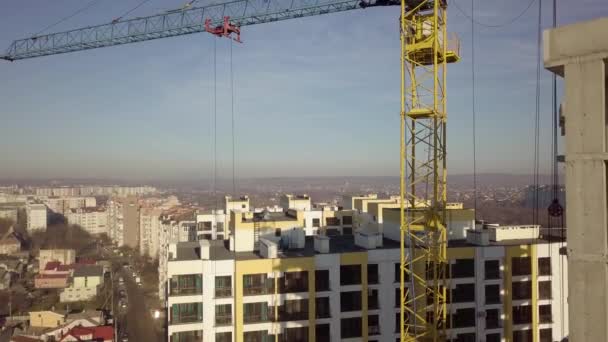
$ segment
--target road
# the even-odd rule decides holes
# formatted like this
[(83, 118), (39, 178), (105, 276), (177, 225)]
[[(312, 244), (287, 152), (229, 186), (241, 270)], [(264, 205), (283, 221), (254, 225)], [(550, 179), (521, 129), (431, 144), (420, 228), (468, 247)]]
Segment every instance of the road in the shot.
[[(141, 290), (132, 277), (127, 271), (122, 269), (118, 272), (118, 276), (123, 277), (125, 284), (124, 288), (126, 289), (128, 306), (127, 309), (118, 309), (118, 316), (119, 336), (122, 336), (124, 330), (128, 332), (129, 341), (143, 341), (147, 342), (160, 341), (164, 341), (164, 338), (158, 334), (155, 328), (156, 324), (146, 304), (144, 296)], [(116, 298), (118, 298), (118, 292), (121, 287), (117, 286)]]

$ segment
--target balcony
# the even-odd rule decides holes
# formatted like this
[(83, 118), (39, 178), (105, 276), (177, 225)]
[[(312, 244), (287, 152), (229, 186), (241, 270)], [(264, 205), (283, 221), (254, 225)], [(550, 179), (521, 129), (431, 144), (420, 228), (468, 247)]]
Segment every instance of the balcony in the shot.
[(222, 288), (216, 288), (215, 291), (215, 296), (216, 298), (220, 298), (231, 297), (232, 295), (232, 289), (229, 287), (226, 287)]
[(325, 318), (330, 318), (331, 316), (330, 304), (329, 297), (324, 297), (320, 298), (316, 298), (315, 302), (316, 318), (320, 319)]
[(220, 315), (215, 317), (215, 325), (217, 326), (221, 326), (230, 325), (232, 322), (232, 316), (228, 314), (226, 315)]
[(329, 270), (316, 270), (315, 273), (315, 291), (318, 292), (326, 291), (330, 291), (330, 289)]
[(196, 323), (203, 322), (203, 308), (201, 303), (186, 303), (182, 304), (176, 304), (172, 305), (171, 310), (170, 325), (179, 324)]
[(276, 321), (279, 322), (295, 321), (304, 320), (308, 320), (309, 318), (309, 313), (306, 311), (287, 312), (284, 308), (280, 307), (278, 307), (278, 316)]
[(177, 296), (198, 295), (202, 295), (203, 292), (202, 287), (202, 279), (201, 275), (182, 275), (178, 276), (175, 276), (170, 279), (169, 290), (169, 296)]
[(244, 323), (247, 324), (269, 322), (271, 321), (268, 316), (268, 314), (250, 314), (244, 316)]
[(254, 275), (244, 275), (243, 278), (244, 287), (243, 288), (243, 296), (257, 295), (274, 294), (274, 279), (270, 278), (267, 278), (266, 274), (256, 274)]
[(284, 277), (278, 279), (279, 293), (289, 293), (308, 292), (308, 274), (307, 270), (302, 272), (289, 272), (285, 273)]
[[(259, 302), (257, 303), (249, 303), (243, 304), (244, 319), (244, 323), (247, 324), (257, 323), (268, 322), (270, 321), (268, 304), (265, 302)], [(270, 315), (273, 315), (274, 311), (270, 311)]]

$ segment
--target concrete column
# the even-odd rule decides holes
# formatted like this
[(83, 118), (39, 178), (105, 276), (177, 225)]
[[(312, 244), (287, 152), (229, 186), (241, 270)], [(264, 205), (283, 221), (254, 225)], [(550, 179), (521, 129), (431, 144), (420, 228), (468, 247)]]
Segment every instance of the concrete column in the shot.
[(608, 57), (608, 17), (549, 30), (544, 33), (544, 59), (546, 68), (564, 77), (565, 81), (564, 108), (565, 123), (567, 228), (569, 283), (568, 293), (570, 341), (608, 341), (608, 239), (607, 166), (608, 155), (607, 142), (606, 65), (605, 61)]

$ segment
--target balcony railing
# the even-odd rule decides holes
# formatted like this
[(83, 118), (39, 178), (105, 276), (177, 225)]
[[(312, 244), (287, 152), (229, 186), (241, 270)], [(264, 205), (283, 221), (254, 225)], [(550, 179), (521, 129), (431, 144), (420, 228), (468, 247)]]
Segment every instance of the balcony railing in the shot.
[(170, 291), (169, 295), (172, 296), (178, 296), (195, 295), (199, 295), (203, 294), (202, 287), (183, 287), (181, 288), (171, 288)]
[(181, 315), (172, 317), (171, 325), (172, 324), (179, 324), (196, 323), (204, 321), (202, 315), (194, 314), (192, 315)]
[(379, 335), (380, 333), (380, 326), (378, 325), (374, 326), (368, 326), (368, 334), (371, 335)]
[(216, 326), (229, 325), (232, 323), (232, 316), (230, 315), (219, 315), (215, 317), (215, 324)]
[(331, 318), (331, 313), (329, 309), (330, 308), (323, 308), (317, 307), (316, 310), (316, 318), (320, 318), (318, 319), (325, 318)]
[(243, 291), (243, 295), (247, 296), (248, 295), (258, 295), (273, 294), (274, 290), (272, 286), (264, 285), (253, 285), (255, 286), (244, 287)]
[(277, 321), (282, 322), (291, 321), (304, 320), (308, 320), (309, 316), (308, 312), (306, 311), (292, 312), (286, 312), (279, 308)]
[(256, 314), (252, 314), (250, 315), (245, 315), (244, 318), (244, 323), (248, 324), (251, 323), (256, 323), (269, 322), (270, 320), (271, 319), (267, 316), (269, 315)]
[(215, 297), (218, 298), (231, 297), (232, 295), (232, 291), (231, 287), (224, 287), (222, 288), (216, 288), (215, 291)]

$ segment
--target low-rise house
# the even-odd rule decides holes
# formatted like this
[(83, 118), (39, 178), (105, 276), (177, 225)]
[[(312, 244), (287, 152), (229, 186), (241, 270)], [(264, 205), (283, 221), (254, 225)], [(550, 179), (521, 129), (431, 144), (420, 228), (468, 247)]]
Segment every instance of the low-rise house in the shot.
[(60, 275), (71, 276), (73, 272), (74, 268), (74, 265), (63, 265), (59, 262), (57, 261), (51, 261), (46, 264), (45, 268), (41, 271), (40, 270), (40, 274), (45, 275)]
[(59, 313), (52, 311), (35, 311), (29, 312), (30, 320), (30, 326), (32, 327), (51, 328), (55, 328), (65, 324), (65, 320), (66, 318), (64, 314)]
[(18, 252), (20, 252), (21, 247), (21, 243), (20, 242), (14, 235), (15, 234), (9, 234), (9, 235), (0, 239), (0, 254), (7, 255), (12, 255)]
[(65, 319), (66, 323), (53, 329), (46, 331), (39, 337), (43, 340), (49, 341), (50, 340), (58, 341), (64, 336), (72, 329), (75, 327), (87, 327), (85, 328), (96, 327), (106, 323), (104, 320), (102, 311), (92, 311), (90, 312), (86, 312), (74, 314), (68, 314)]
[(59, 274), (40, 274), (35, 277), (34, 282), (35, 288), (40, 289), (60, 288), (64, 288), (68, 287), (69, 283), (69, 275)]
[(63, 337), (58, 340), (60, 342), (69, 341), (73, 341), (77, 342), (84, 341), (112, 342), (114, 337), (114, 332), (112, 326), (108, 326), (86, 327), (77, 326), (68, 331)]
[(65, 302), (84, 301), (93, 299), (97, 294), (99, 288), (103, 283), (103, 269), (101, 266), (93, 265), (80, 265), (75, 270), (73, 274), (73, 282), (71, 286), (65, 289), (60, 295), (60, 302)]
[(76, 260), (76, 253), (74, 249), (41, 249), (39, 252), (39, 260), (40, 264), (39, 265), (40, 269), (45, 269), (47, 263), (53, 261), (57, 261), (62, 264), (67, 265), (74, 264)]

